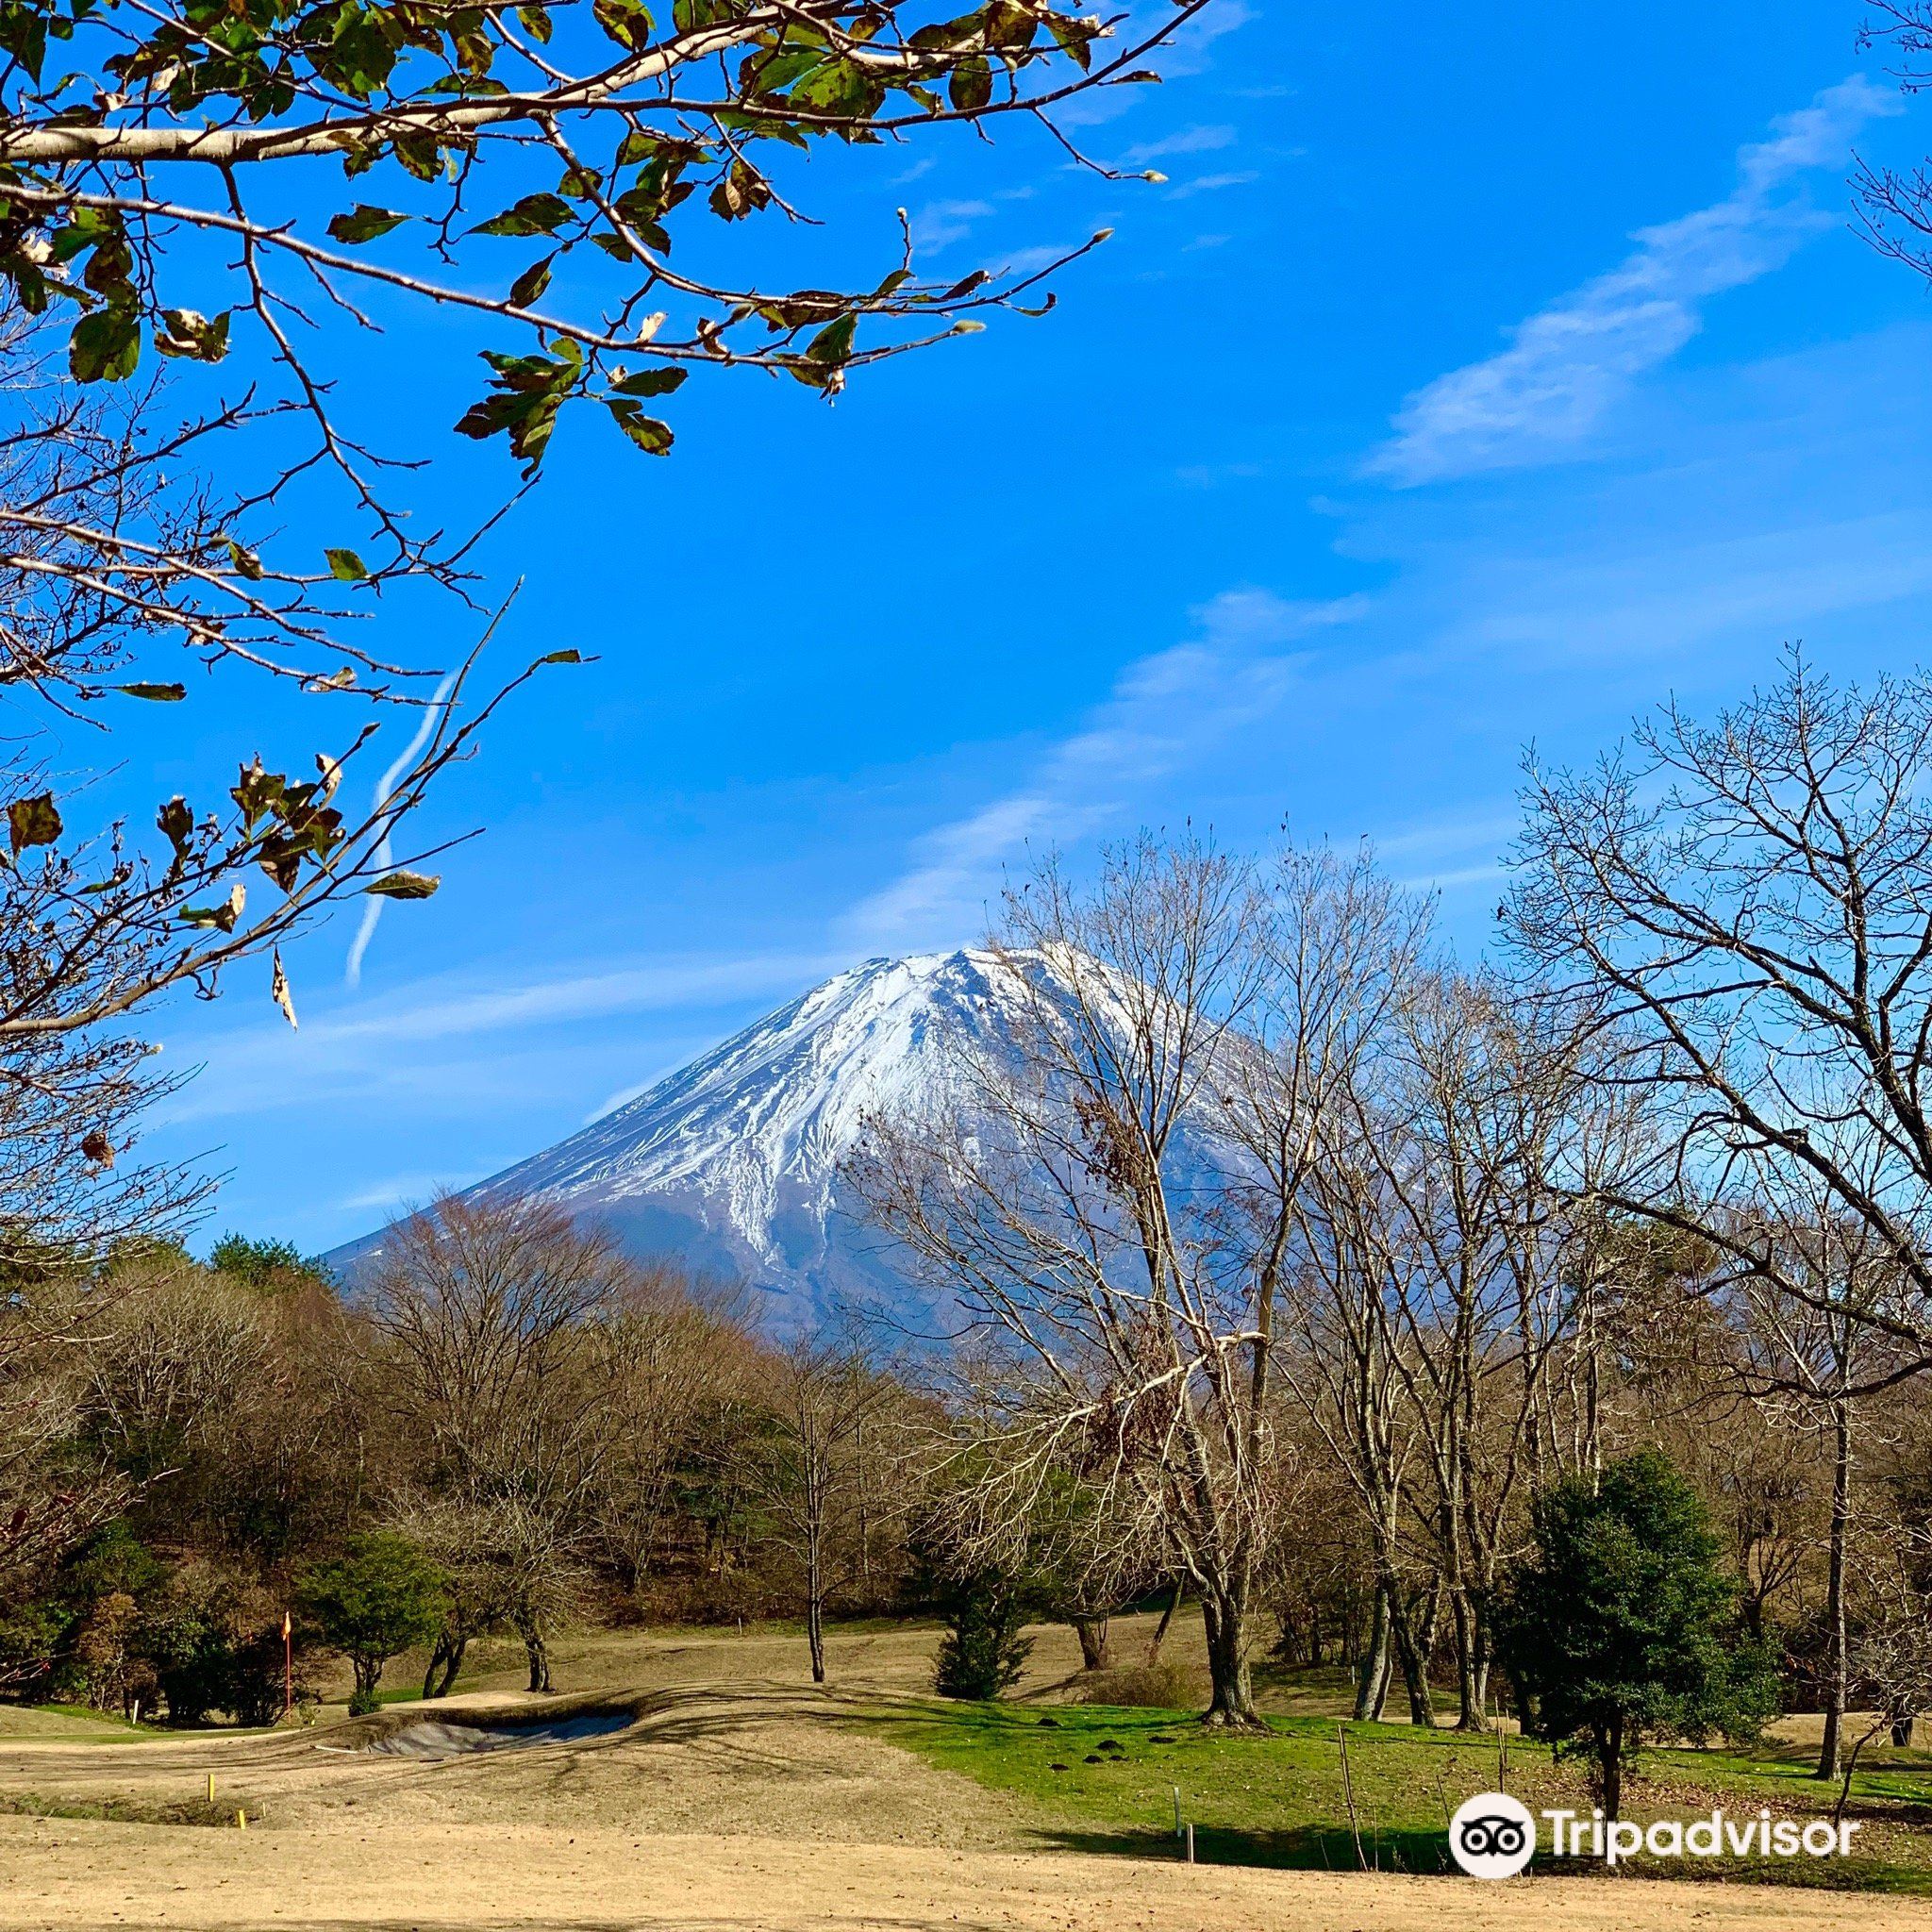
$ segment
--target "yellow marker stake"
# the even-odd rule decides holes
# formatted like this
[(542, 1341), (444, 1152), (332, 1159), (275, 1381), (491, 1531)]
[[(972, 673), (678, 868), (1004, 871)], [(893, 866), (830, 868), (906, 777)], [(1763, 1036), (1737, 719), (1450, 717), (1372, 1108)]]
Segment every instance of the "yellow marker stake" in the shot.
[(245, 1810), (238, 1808), (236, 1816), (237, 1828), (245, 1830), (246, 1826)]
[(208, 1802), (212, 1804), (215, 1796), (215, 1777), (211, 1771), (208, 1775)]

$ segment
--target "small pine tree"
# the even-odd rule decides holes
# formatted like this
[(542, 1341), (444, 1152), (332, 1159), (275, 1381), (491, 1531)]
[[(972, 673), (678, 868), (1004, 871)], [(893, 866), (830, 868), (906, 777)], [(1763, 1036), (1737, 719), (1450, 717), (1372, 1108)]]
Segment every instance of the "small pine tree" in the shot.
[(938, 1652), (934, 1688), (945, 1697), (968, 1700), (991, 1700), (999, 1697), (1018, 1680), (1033, 1642), (1021, 1635), (1027, 1610), (1021, 1595), (1003, 1576), (982, 1574), (959, 1582), (944, 1607), (947, 1630)]
[(434, 1637), (443, 1624), (448, 1585), (444, 1573), (407, 1539), (391, 1532), (372, 1532), (350, 1539), (344, 1556), (316, 1564), (306, 1574), (299, 1591), (300, 1605), (327, 1645), (350, 1659), (356, 1678), (350, 1711), (357, 1715), (375, 1707), (376, 1690), (384, 1665), (394, 1656)]
[(1762, 1650), (1737, 1634), (1735, 1582), (1721, 1568), (1721, 1544), (1695, 1492), (1661, 1454), (1641, 1451), (1607, 1465), (1596, 1482), (1579, 1475), (1544, 1491), (1535, 1501), (1533, 1548), (1511, 1574), (1497, 1631), (1503, 1660), (1535, 1717), (1533, 1730), (1564, 1752), (1590, 1757), (1607, 1817), (1620, 1816), (1623, 1775), (1645, 1737), (1751, 1736), (1775, 1709), (1775, 1682)]

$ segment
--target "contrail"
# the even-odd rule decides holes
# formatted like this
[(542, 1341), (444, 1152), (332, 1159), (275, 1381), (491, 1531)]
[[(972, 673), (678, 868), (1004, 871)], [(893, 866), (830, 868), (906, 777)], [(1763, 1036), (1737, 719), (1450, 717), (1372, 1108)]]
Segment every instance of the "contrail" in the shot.
[[(373, 810), (379, 814), (436, 727), (458, 675), (453, 672), (444, 677), (436, 690), (413, 740), (379, 777), (375, 791)], [(381, 894), (369, 896), (363, 918), (350, 948), (346, 960), (345, 982), (352, 989), (359, 987), (362, 959), (379, 924), (386, 901)], [(392, 848), (388, 825), (375, 855), (380, 866), (387, 868), (392, 861)]]

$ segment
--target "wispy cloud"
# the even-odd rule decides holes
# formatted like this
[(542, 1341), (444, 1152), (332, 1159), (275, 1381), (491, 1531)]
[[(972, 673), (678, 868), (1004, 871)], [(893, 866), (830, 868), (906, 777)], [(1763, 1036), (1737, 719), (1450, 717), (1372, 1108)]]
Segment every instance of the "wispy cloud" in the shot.
[(1193, 639), (1129, 664), (1082, 727), (1051, 749), (1029, 783), (924, 836), (906, 874), (853, 908), (841, 925), (858, 946), (893, 948), (958, 941), (980, 923), (1002, 867), (1032, 840), (1073, 841), (1117, 822), (1137, 790), (1205, 753), (1225, 735), (1276, 707), (1299, 673), (1306, 652), (1292, 648), (1315, 631), (1354, 621), (1368, 608), (1363, 597), (1296, 603), (1257, 589), (1224, 592), (1197, 612)]
[(1197, 194), (1247, 185), (1259, 178), (1256, 171), (1230, 171), (1204, 175), (1174, 186), (1167, 191), (1166, 200), (1183, 200)]
[(1120, 158), (1122, 166), (1140, 167), (1165, 157), (1222, 150), (1232, 145), (1237, 139), (1236, 128), (1226, 125), (1197, 125), (1178, 130), (1173, 134), (1131, 147)]
[[(253, 1024), (224, 1035), (210, 1067), (160, 1108), (157, 1118), (175, 1124), (314, 1106), (320, 1098), (350, 1094), (363, 1100), (388, 1087), (448, 1086), (460, 1082), (465, 1067), (484, 1065), (483, 1041), (619, 1016), (692, 1010), (787, 993), (849, 962), (845, 953), (783, 951), (707, 958), (650, 957), (594, 974), (569, 974), (482, 988), (446, 980), (417, 984), (398, 997), (363, 1003), (308, 1020), (298, 1037), (270, 1024)], [(197, 1048), (192, 1040), (181, 1050), (192, 1058)]]
[(1371, 456), (1365, 470), (1411, 485), (1552, 459), (1576, 449), (1639, 376), (1674, 356), (1701, 327), (1701, 305), (1716, 294), (1746, 284), (1781, 266), (1805, 242), (1838, 219), (1811, 206), (1797, 184), (1808, 172), (1843, 162), (1857, 131), (1874, 118), (1902, 111), (1897, 94), (1857, 75), (1820, 93), (1809, 107), (1774, 122), (1770, 137), (1739, 151), (1736, 188), (1723, 200), (1635, 236), (1636, 246), (1621, 264), (1518, 325), (1499, 355), (1441, 376), (1409, 397), (1394, 420), (1395, 436)]
[[(1257, 16), (1243, 0), (1217, 0), (1215, 5), (1197, 14), (1178, 29), (1158, 58), (1159, 71), (1170, 80), (1200, 74), (1213, 65), (1212, 42), (1250, 23)], [(1128, 111), (1146, 96), (1148, 91), (1138, 85), (1117, 85), (1094, 89), (1074, 96), (1055, 109), (1055, 120), (1065, 126), (1092, 126), (1106, 124)], [(1125, 24), (1117, 30), (1125, 44), (1135, 44), (1135, 23)]]
[(942, 199), (926, 204), (910, 219), (911, 237), (915, 249), (924, 253), (936, 253), (970, 234), (976, 223), (994, 213), (992, 204), (983, 200)]

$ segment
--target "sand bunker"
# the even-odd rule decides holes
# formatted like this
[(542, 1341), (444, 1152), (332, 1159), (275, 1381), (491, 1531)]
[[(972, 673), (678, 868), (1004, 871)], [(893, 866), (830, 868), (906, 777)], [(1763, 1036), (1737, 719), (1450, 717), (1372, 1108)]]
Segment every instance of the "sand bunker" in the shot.
[(437, 1759), (550, 1744), (570, 1743), (615, 1734), (637, 1722), (629, 1711), (600, 1711), (530, 1724), (481, 1723), (425, 1720), (410, 1724), (358, 1747), (317, 1746), (321, 1749), (354, 1748), (365, 1753), (420, 1759)]

